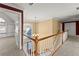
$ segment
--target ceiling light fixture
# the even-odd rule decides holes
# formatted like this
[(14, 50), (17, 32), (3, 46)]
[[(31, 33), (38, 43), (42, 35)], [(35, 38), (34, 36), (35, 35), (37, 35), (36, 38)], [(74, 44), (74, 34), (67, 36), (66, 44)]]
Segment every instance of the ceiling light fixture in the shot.
[(35, 23), (34, 21), (35, 25), (34, 27), (35, 33), (33, 35), (34, 37), (38, 36), (39, 38), (39, 34), (37, 32), (37, 17), (35, 15)]

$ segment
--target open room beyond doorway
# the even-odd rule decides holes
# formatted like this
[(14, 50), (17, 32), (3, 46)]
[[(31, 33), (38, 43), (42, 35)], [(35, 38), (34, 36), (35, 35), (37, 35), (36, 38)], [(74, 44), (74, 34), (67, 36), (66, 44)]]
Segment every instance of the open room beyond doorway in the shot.
[(12, 56), (16, 56), (17, 54), (17, 56), (21, 55), (25, 55), (22, 53), (24, 52), (19, 49), (22, 49), (22, 28), (21, 30), (22, 26), (22, 21), (23, 23), (22, 19), (24, 18), (20, 17), (23, 15), (19, 12), (23, 12), (20, 10), (15, 8), (2, 4), (0, 4), (0, 55), (7, 56), (7, 55), (10, 56), (11, 55)]

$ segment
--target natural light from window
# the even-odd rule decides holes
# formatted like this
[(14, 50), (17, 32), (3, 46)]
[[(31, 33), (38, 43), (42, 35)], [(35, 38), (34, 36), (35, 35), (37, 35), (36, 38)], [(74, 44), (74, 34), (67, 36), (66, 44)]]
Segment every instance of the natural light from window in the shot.
[(6, 33), (6, 29), (5, 20), (2, 18), (0, 18), (0, 34)]

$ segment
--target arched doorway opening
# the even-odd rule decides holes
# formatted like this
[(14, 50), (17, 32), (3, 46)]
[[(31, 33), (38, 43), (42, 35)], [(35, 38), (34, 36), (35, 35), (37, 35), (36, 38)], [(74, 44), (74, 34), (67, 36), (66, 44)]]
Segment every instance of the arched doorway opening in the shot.
[(3, 4), (0, 3), (0, 8), (5, 9), (8, 11), (12, 11), (14, 13), (19, 13), (20, 18), (19, 19), (20, 23), (19, 24), (19, 33), (20, 31), (19, 36), (19, 49), (22, 49), (23, 47), (23, 11), (19, 9), (13, 7)]

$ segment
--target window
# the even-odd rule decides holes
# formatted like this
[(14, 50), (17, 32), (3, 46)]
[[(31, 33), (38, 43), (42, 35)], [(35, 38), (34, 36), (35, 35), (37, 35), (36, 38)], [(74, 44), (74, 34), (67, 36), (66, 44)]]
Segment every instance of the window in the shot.
[(4, 22), (3, 23), (6, 21), (2, 18), (0, 18), (0, 22)]
[(2, 18), (0, 18), (0, 35), (2, 33), (6, 33), (6, 27), (5, 20)]
[(30, 25), (26, 25), (26, 27), (24, 33), (26, 35), (27, 35), (31, 37), (32, 33), (32, 29)]

